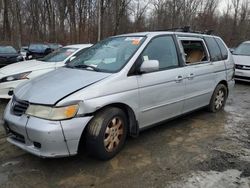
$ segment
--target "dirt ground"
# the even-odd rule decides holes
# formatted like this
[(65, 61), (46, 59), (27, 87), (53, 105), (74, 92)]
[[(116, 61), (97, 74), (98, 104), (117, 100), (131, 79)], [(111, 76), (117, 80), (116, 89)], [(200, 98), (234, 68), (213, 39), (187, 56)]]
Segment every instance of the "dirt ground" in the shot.
[[(41, 159), (25, 152), (6, 142), (3, 129), (0, 125), (0, 188), (25, 188), (34, 187), (38, 188), (51, 187), (67, 188), (72, 187), (78, 188), (87, 187), (166, 187), (180, 188), (184, 187), (233, 188), (246, 188), (250, 187), (250, 84), (237, 83), (234, 91), (230, 97), (224, 111), (216, 114), (209, 113), (205, 110), (201, 110), (145, 131), (140, 134), (138, 139), (129, 138), (124, 149), (118, 156), (111, 160), (106, 162), (98, 161), (87, 156), (77, 156), (69, 158), (57, 159)], [(0, 101), (0, 116), (2, 116), (6, 101)]]

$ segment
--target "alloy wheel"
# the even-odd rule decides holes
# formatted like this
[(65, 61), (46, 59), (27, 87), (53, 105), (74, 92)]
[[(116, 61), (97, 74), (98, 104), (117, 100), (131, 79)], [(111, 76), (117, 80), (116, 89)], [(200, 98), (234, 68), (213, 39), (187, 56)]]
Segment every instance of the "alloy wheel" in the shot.
[(223, 90), (221, 89), (220, 89), (217, 94), (215, 100), (215, 106), (216, 110), (217, 110), (223, 107), (225, 98), (225, 94)]
[(110, 122), (105, 131), (104, 142), (105, 149), (109, 152), (113, 152), (119, 145), (121, 141), (122, 137), (124, 133), (124, 124), (121, 118), (119, 117), (114, 117)]

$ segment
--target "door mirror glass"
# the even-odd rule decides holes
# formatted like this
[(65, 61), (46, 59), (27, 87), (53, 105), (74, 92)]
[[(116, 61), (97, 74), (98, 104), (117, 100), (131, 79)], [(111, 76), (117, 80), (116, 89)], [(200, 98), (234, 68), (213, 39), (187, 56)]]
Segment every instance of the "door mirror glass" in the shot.
[(143, 62), (140, 68), (140, 72), (143, 73), (147, 73), (157, 71), (159, 70), (159, 61), (157, 60), (147, 60)]
[(53, 50), (50, 48), (46, 48), (45, 52), (43, 52), (47, 55), (50, 54)]

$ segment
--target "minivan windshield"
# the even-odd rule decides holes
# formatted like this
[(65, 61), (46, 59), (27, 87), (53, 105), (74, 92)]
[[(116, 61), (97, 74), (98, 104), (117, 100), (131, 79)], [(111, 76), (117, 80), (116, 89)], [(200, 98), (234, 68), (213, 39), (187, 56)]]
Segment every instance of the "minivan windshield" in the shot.
[(51, 53), (43, 58), (39, 59), (39, 61), (48, 62), (59, 62), (63, 61), (71, 55), (78, 49), (76, 48), (61, 48)]
[(244, 43), (242, 44), (236, 48), (234, 52), (232, 53), (235, 55), (237, 55), (250, 56), (250, 43)]
[(17, 51), (15, 50), (16, 49), (11, 46), (0, 46), (0, 52), (1, 54), (8, 53), (17, 53)]
[(113, 37), (103, 40), (87, 50), (67, 65), (67, 67), (71, 68), (88, 69), (96, 71), (107, 72), (118, 72), (128, 61), (138, 49), (143, 42), (145, 38), (146, 37), (128, 36), (121, 36), (119, 37)]

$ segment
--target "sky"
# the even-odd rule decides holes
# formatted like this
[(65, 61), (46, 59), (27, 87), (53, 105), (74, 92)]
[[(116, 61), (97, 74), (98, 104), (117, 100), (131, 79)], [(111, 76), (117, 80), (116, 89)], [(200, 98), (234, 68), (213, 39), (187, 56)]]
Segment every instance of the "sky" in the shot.
[(219, 9), (222, 13), (224, 9), (227, 8), (227, 5), (230, 0), (220, 0), (219, 3)]

